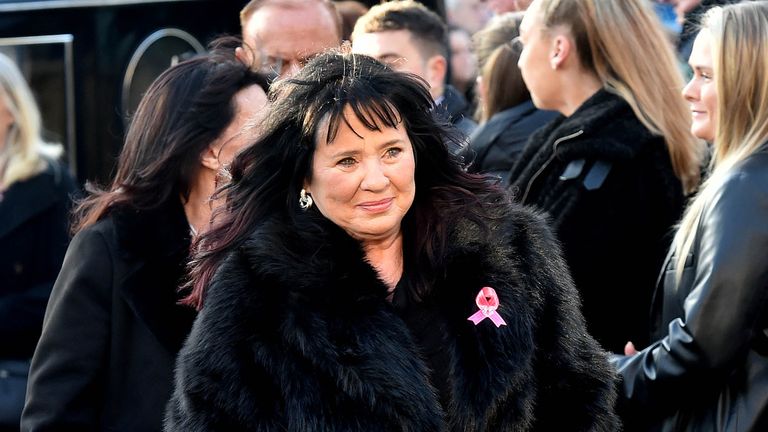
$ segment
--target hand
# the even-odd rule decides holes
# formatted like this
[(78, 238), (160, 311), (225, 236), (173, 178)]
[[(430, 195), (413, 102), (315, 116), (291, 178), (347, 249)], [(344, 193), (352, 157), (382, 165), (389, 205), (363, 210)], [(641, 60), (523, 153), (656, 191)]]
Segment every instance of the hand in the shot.
[(637, 354), (638, 352), (633, 343), (630, 341), (629, 343), (628, 341), (624, 348), (624, 354), (628, 356), (631, 356)]

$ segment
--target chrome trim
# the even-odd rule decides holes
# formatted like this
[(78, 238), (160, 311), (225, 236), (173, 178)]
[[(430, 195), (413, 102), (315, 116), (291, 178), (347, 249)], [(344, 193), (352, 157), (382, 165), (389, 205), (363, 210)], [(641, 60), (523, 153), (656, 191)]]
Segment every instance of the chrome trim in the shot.
[(67, 150), (68, 159), (70, 170), (76, 175), (78, 174), (77, 157), (76, 126), (76, 120), (77, 114), (75, 106), (75, 80), (73, 67), (74, 63), (73, 42), (73, 36), (70, 41), (64, 44), (65, 50), (65, 82), (66, 104), (67, 116), (67, 134), (69, 147)]
[(44, 35), (36, 36), (14, 37), (6, 37), (0, 38), (0, 45), (6, 46), (9, 45), (17, 46), (22, 45), (28, 45), (51, 44), (55, 43), (70, 44), (73, 42), (74, 38), (72, 34), (60, 34), (56, 35)]
[(123, 122), (127, 121), (128, 100), (130, 87), (132, 81), (139, 61), (146, 51), (152, 44), (165, 37), (176, 37), (190, 44), (195, 51), (200, 54), (206, 51), (204, 46), (193, 36), (189, 33), (177, 28), (165, 28), (156, 31), (144, 39), (136, 49), (130, 59), (123, 81), (121, 99)]
[(98, 7), (111, 6), (120, 6), (140, 4), (163, 3), (180, 2), (201, 1), (199, 0), (42, 0), (40, 1), (13, 3), (6, 3), (0, 4), (0, 12), (10, 12), (74, 8)]

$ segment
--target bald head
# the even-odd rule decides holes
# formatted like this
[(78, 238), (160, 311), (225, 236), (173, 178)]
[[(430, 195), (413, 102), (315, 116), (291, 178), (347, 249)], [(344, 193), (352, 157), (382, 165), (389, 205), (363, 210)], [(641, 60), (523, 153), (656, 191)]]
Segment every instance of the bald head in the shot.
[(241, 10), (242, 35), (245, 46), (240, 52), (241, 59), (250, 63), (256, 69), (281, 78), (292, 76), (313, 56), (329, 48), (338, 47), (341, 40), (339, 18), (332, 3), (325, 0), (253, 0)]

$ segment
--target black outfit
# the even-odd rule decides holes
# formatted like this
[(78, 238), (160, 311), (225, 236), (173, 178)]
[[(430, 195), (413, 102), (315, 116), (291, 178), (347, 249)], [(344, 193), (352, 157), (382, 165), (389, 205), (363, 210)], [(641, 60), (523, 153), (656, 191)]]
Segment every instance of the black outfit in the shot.
[[(444, 268), (434, 274), (433, 292), (417, 302), (407, 281), (399, 283), (393, 304), (387, 301), (387, 288), (365, 257), (361, 245), (313, 209), (291, 221), (288, 215), (278, 215), (260, 224), (243, 244), (224, 261), (210, 286), (205, 304), (178, 359), (176, 388), (167, 413), (166, 431), (429, 431), (554, 430), (564, 422), (573, 430), (614, 430), (617, 424), (612, 405), (614, 401), (614, 377), (595, 341), (585, 332), (577, 297), (551, 235), (539, 219), (521, 210), (510, 210), (486, 240), (475, 225), (465, 220), (453, 227)], [(474, 298), (486, 284), (496, 289), (500, 304), (498, 311), (508, 325), (497, 328), (488, 318), (476, 326), (467, 319), (478, 309)]]
[(466, 136), (468, 136), (474, 131), (477, 126), (476, 122), (472, 120), (472, 114), (469, 112), (470, 106), (462, 94), (451, 85), (446, 85), (443, 94), (443, 96), (436, 108), (438, 115), (443, 117)]
[(663, 137), (654, 135), (643, 126), (627, 103), (619, 96), (601, 89), (568, 118), (560, 116), (533, 135), (510, 175), (513, 193), (518, 200), (546, 211), (563, 247), (565, 257), (583, 301), (583, 312), (590, 332), (606, 349), (622, 353), (624, 345), (630, 340), (641, 346), (648, 343), (648, 315), (653, 288), (658, 270), (662, 264), (671, 239), (671, 229), (682, 213), (684, 201), (681, 183), (674, 173)]
[(717, 191), (704, 208), (680, 281), (675, 278), (675, 257), (669, 257), (660, 278), (653, 310), (653, 344), (634, 357), (616, 356), (613, 360), (623, 377), (623, 393), (626, 398), (627, 415), (635, 425), (648, 420), (645, 430), (679, 431), (768, 431), (768, 261), (765, 254), (768, 245), (768, 146), (737, 166), (716, 185)]
[(23, 391), (26, 373), (41, 331), (46, 304), (69, 242), (68, 215), (72, 205), (72, 195), (76, 194), (77, 185), (65, 167), (56, 161), (46, 160), (45, 170), (28, 179), (14, 183), (0, 195), (0, 341), (0, 383), (4, 383), (8, 374), (15, 374), (11, 379), (18, 379), (18, 398), (13, 407), (8, 406), (12, 401), (3, 399), (2, 416), (17, 416), (11, 430), (18, 430), (18, 420), (23, 404)]
[(489, 174), (499, 178), (503, 186), (509, 185), (509, 175), (510, 171), (522, 152), (531, 134), (558, 116), (557, 112), (538, 110), (530, 100), (494, 114), (488, 121), (480, 125), (470, 136), (466, 159), (472, 163), (468, 166), (468, 172)]
[(47, 308), (43, 333), (33, 359), (26, 404), (22, 419), (22, 431), (161, 431), (164, 407), (171, 394), (175, 356), (191, 326), (194, 314), (190, 308), (179, 306), (177, 288), (184, 273), (190, 245), (189, 227), (181, 203), (173, 201), (151, 211), (138, 211), (122, 208), (114, 210), (104, 218), (76, 235), (70, 246)]

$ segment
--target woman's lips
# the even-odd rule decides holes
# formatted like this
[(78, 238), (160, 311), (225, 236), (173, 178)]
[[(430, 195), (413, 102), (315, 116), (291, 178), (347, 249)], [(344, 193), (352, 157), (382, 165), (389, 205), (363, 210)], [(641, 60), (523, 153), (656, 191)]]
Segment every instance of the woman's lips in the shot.
[(359, 204), (358, 203), (358, 207), (368, 212), (374, 213), (378, 213), (386, 211), (391, 207), (394, 198), (388, 198), (382, 200), (364, 202)]

